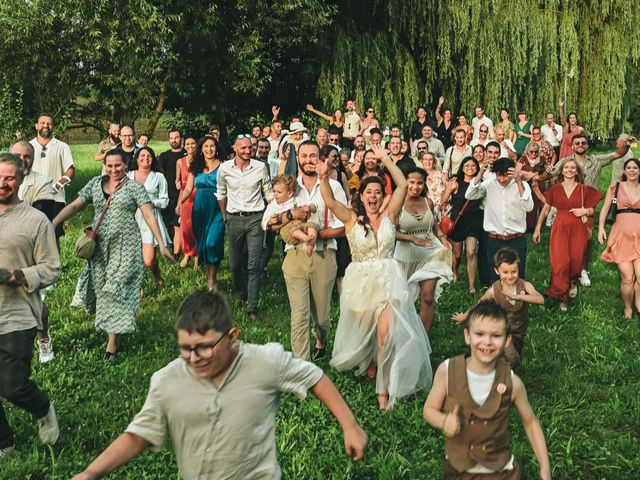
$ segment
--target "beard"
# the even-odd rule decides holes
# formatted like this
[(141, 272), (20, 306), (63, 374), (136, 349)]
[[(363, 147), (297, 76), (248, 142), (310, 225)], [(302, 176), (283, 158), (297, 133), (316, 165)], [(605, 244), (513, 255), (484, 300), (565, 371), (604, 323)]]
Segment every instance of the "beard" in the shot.
[(53, 136), (53, 132), (51, 130), (47, 129), (39, 129), (37, 134), (43, 138), (50, 138)]
[(119, 142), (119, 136), (115, 136), (110, 134), (109, 137), (109, 141), (114, 144), (120, 143)]
[(304, 175), (311, 177), (317, 176), (317, 172), (315, 170), (315, 166), (306, 165), (305, 167), (299, 165), (299, 169), (303, 172)]

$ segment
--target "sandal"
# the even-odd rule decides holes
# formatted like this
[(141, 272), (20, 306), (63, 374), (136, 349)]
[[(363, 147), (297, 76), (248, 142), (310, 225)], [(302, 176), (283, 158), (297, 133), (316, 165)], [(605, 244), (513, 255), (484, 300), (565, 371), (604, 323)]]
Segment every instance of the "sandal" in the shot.
[(115, 362), (116, 358), (117, 352), (113, 352), (105, 351), (102, 356), (102, 360), (110, 362)]

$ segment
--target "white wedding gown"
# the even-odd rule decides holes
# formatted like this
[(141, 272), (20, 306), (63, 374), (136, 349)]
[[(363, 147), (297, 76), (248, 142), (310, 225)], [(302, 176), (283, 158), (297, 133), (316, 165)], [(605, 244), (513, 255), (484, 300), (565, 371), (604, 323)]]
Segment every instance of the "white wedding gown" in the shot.
[(424, 389), (430, 388), (432, 380), (432, 370), (429, 359), (431, 349), (427, 335), (408, 293), (405, 273), (393, 257), (395, 242), (395, 227), (388, 216), (384, 214), (377, 234), (357, 223), (347, 236), (351, 250), (352, 261), (346, 270), (340, 302), (340, 315), (330, 365), (339, 370), (357, 369), (357, 374), (364, 374), (372, 360), (377, 361), (377, 320), (383, 309), (388, 305), (390, 309), (390, 320), (389, 331), (384, 343), (376, 381), (376, 393), (389, 393), (389, 409), (398, 399)]

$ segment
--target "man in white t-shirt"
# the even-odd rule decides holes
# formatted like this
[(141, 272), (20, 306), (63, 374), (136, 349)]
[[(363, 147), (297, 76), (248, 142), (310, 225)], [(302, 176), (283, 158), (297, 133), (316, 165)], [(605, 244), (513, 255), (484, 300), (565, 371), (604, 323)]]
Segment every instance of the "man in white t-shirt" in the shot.
[(355, 99), (349, 98), (346, 102), (345, 122), (342, 136), (343, 142), (342, 147), (352, 149), (354, 148), (353, 142), (361, 129), (362, 120), (356, 109)]
[(490, 138), (493, 137), (493, 123), (491, 119), (484, 115), (484, 108), (481, 106), (476, 106), (475, 111), (475, 116), (472, 121), (473, 133), (473, 139), (479, 138), (480, 134), (480, 125), (486, 125), (489, 130), (488, 135)]
[[(66, 203), (64, 188), (73, 180), (75, 173), (74, 161), (69, 145), (54, 137), (55, 126), (53, 117), (49, 114), (43, 113), (39, 115), (35, 128), (38, 135), (29, 142), (34, 147), (34, 156), (32, 170), (53, 179), (54, 183), (55, 215), (63, 209)], [(65, 232), (61, 224), (56, 230), (56, 237), (62, 236)]]

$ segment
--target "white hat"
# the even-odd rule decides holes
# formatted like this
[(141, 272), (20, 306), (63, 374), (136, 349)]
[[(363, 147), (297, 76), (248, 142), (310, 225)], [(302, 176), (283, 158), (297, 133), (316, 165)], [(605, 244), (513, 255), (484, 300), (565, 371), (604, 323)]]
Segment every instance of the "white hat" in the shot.
[(292, 122), (290, 125), (289, 130), (289, 134), (293, 134), (306, 132), (307, 130), (301, 122)]

